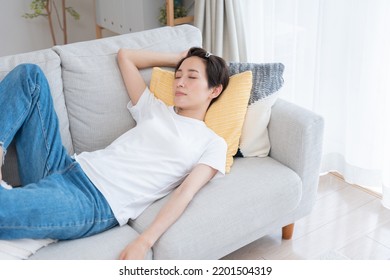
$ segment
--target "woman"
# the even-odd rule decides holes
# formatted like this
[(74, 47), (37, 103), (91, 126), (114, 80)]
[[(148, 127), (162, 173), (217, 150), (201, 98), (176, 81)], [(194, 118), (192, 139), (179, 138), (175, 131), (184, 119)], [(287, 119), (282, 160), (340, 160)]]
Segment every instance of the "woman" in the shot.
[[(22, 65), (14, 69), (0, 84), (0, 153), (4, 155), (7, 147), (13, 139), (17, 147), (20, 175), (23, 187), (10, 190), (0, 189), (0, 239), (35, 238), (72, 239), (93, 235), (118, 225), (125, 225), (129, 219), (135, 219), (147, 206), (175, 189), (169, 201), (160, 211), (148, 229), (126, 247), (120, 255), (120, 259), (144, 259), (147, 252), (164, 232), (178, 219), (194, 196), (217, 172), (224, 173), (226, 153), (226, 142), (205, 126), (203, 120), (210, 103), (217, 98), (227, 86), (229, 78), (226, 64), (221, 58), (214, 56), (199, 48), (192, 48), (185, 54), (159, 53), (149, 51), (121, 49), (118, 53), (118, 64), (131, 101), (127, 107), (138, 124), (104, 149), (92, 152), (85, 152), (70, 158), (61, 142), (58, 125), (46, 79), (40, 69), (33, 65)], [(175, 66), (174, 107), (167, 107), (151, 94), (140, 74), (139, 69), (155, 66)]]

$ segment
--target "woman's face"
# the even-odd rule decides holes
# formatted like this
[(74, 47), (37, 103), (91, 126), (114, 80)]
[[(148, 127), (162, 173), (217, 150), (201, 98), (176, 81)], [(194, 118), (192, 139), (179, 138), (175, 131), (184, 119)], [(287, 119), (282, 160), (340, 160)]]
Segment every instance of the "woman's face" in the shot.
[(175, 106), (176, 106), (182, 109), (187, 109), (194, 110), (198, 108), (207, 108), (213, 97), (213, 89), (209, 89), (207, 76), (206, 71), (206, 66), (203, 60), (198, 57), (194, 56), (188, 58), (184, 60), (179, 68), (175, 74), (175, 80), (173, 85), (175, 94), (174, 99)]

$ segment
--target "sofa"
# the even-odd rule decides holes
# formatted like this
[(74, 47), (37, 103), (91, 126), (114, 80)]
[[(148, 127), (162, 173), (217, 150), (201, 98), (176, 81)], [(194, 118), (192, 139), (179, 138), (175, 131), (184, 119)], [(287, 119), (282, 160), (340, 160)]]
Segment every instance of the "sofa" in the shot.
[[(148, 254), (147, 259), (219, 259), (240, 248), (278, 229), (282, 230), (282, 238), (288, 239), (292, 236), (294, 222), (310, 213), (316, 200), (321, 157), (323, 126), (323, 119), (319, 115), (279, 98), (273, 106), (268, 126), (268, 135), (271, 146), (268, 156), (260, 157), (236, 157), (229, 173), (208, 183), (195, 197), (179, 220), (166, 231)], [(103, 148), (136, 124), (125, 107), (129, 100), (117, 64), (116, 57), (119, 47), (140, 48), (164, 51), (182, 51), (193, 46), (202, 46), (201, 31), (190, 25), (173, 26), (54, 47), (42, 50), (0, 58), (0, 80), (14, 67), (21, 63), (34, 63), (39, 65), (46, 74), (51, 88), (55, 109), (59, 117), (62, 140), (69, 153), (73, 154)], [(129, 221), (128, 225), (118, 227), (94, 236), (80, 239), (54, 242), (39, 250), (28, 259), (104, 259), (117, 259), (122, 249), (145, 229), (168, 199), (169, 195), (152, 204), (135, 220)], [(15, 148), (11, 145), (8, 151), (2, 171), (4, 180), (14, 186), (19, 186)], [(146, 82), (150, 81), (152, 69), (144, 69), (142, 74)]]

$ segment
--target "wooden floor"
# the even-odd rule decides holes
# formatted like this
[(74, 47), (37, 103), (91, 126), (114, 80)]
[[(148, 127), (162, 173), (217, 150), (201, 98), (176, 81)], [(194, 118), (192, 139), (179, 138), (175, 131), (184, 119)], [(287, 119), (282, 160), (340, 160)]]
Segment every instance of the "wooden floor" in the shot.
[(232, 253), (223, 259), (234, 259), (251, 260), (255, 259), (278, 260), (310, 260), (323, 259), (325, 255), (335, 259), (382, 260), (390, 259), (390, 210), (383, 207), (379, 197), (357, 186), (349, 185), (335, 175), (329, 174), (320, 177), (317, 203), (310, 215), (296, 222), (292, 240), (282, 240), (279, 231), (264, 237)]

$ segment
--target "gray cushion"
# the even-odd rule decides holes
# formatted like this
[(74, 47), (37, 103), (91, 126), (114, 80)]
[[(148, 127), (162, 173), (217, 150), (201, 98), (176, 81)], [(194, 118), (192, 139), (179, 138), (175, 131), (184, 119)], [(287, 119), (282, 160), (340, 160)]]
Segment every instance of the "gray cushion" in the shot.
[[(54, 47), (55, 51), (60, 55), (63, 68), (64, 92), (69, 114), (70, 127), (72, 135), (75, 152), (88, 151), (104, 148), (119, 136), (129, 129), (135, 124), (128, 111), (126, 105), (129, 99), (116, 61), (118, 49), (122, 47), (163, 51), (182, 51), (196, 45), (201, 45), (201, 36), (199, 30), (188, 24), (174, 28), (170, 27), (106, 38), (98, 40)], [(151, 68), (142, 72), (147, 84), (150, 80)]]
[(248, 105), (250, 105), (273, 94), (279, 90), (283, 86), (284, 82), (283, 75), (284, 69), (284, 65), (281, 63), (251, 63), (229, 62), (229, 71), (231, 75), (243, 72), (248, 70), (252, 71), (253, 77), (253, 84), (251, 94)]
[[(293, 211), (300, 201), (302, 183), (296, 173), (269, 157), (263, 158), (236, 158), (235, 163), (230, 173), (221, 178), (213, 180), (202, 189), (195, 197), (182, 216), (160, 239), (154, 246), (154, 259), (217, 259), (239, 248), (241, 242), (242, 246), (258, 238), (263, 227)], [(167, 202), (168, 196), (149, 207), (139, 218), (129, 223), (138, 231), (141, 232), (146, 229), (160, 209)]]
[[(47, 77), (53, 99), (55, 109), (59, 119), (60, 131), (63, 143), (71, 155), (73, 152), (73, 147), (69, 127), (68, 116), (63, 94), (63, 85), (61, 77), (60, 59), (56, 53), (49, 49), (16, 55), (3, 57), (0, 58), (0, 80), (2, 80), (6, 74), (16, 66), (22, 63), (33, 63), (39, 65)], [(5, 180), (8, 180), (9, 183), (13, 185), (19, 185), (19, 180), (16, 174), (17, 170), (15, 151), (14, 147), (12, 145), (7, 153), (6, 161), (3, 172)]]

